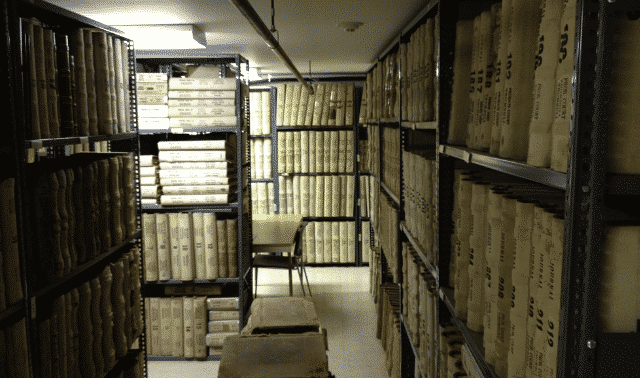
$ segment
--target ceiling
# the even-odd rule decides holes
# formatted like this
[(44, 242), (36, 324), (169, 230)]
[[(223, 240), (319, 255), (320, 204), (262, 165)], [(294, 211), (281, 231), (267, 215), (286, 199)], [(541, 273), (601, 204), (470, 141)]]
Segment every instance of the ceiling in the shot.
[[(310, 64), (312, 74), (329, 73), (361, 73), (367, 71), (381, 53), (420, 12), (426, 7), (428, 0), (274, 0), (275, 14), (275, 25), (279, 35), (279, 43), (301, 73), (308, 74)], [(138, 57), (205, 57), (209, 54), (238, 53), (248, 59), (251, 67), (257, 67), (262, 74), (288, 74), (288, 70), (268, 47), (236, 7), (228, 0), (165, 0), (161, 1), (141, 0), (102, 0), (98, 1), (76, 0), (46, 0), (52, 3), (110, 26), (157, 24), (195, 24), (206, 33), (207, 47), (202, 49), (180, 50), (137, 50)], [(250, 0), (251, 4), (267, 26), (271, 28), (271, 0)], [(337, 26), (343, 21), (356, 21), (364, 24), (354, 32), (348, 32)]]

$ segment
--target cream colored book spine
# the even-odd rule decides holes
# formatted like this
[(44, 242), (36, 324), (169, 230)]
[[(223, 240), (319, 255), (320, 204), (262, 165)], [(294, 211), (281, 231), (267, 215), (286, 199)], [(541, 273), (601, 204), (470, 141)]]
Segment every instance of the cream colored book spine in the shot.
[(301, 89), (300, 90), (300, 95), (298, 105), (296, 125), (300, 126), (304, 126), (307, 112), (307, 107), (309, 95), (309, 92), (306, 86), (300, 85)]
[(477, 66), (479, 58), (479, 54), (481, 45), (480, 30), (481, 32), (481, 16), (479, 15), (473, 19), (473, 38), (471, 54), (470, 76), (469, 81), (470, 85), (469, 90), (469, 101), (467, 123), (467, 132), (465, 136), (465, 145), (472, 147), (473, 137), (476, 130), (476, 126), (477, 100), (478, 96), (477, 89)]
[(276, 87), (277, 104), (276, 105), (276, 126), (279, 127), (284, 126), (285, 99), (286, 97), (286, 84), (277, 84)]
[(286, 127), (288, 126), (292, 126), (293, 99), (294, 95), (295, 84), (286, 84), (284, 110), (284, 117), (282, 126)]
[[(552, 286), (550, 291), (552, 298), (548, 303), (548, 308), (544, 311), (547, 315), (547, 334), (545, 354), (544, 358), (545, 364), (543, 371), (544, 376), (556, 376), (558, 363), (557, 358), (558, 353), (561, 294), (561, 284), (562, 280), (554, 279), (550, 276), (548, 281)], [(564, 220), (556, 216), (552, 221), (552, 252), (550, 258), (550, 262), (554, 264), (553, 269), (556, 272), (562, 272), (564, 237)], [(636, 305), (636, 314), (640, 314), (640, 302), (635, 295)], [(637, 292), (638, 284), (640, 280), (635, 280), (636, 287), (635, 291), (631, 288), (629, 292)], [(640, 260), (636, 257), (635, 261)], [(636, 272), (638, 265), (636, 264)]]
[(228, 194), (200, 194), (198, 195), (161, 195), (161, 205), (209, 205), (228, 204)]
[(215, 213), (204, 213), (203, 217), (204, 225), (205, 266), (205, 278), (211, 280), (217, 279), (219, 275), (218, 264), (217, 225), (217, 219)]
[(489, 124), (485, 119), (485, 106), (489, 100), (491, 87), (487, 87), (485, 83), (489, 83), (488, 76), (487, 67), (490, 61), (491, 51), (491, 43), (493, 19), (492, 11), (485, 11), (480, 15), (479, 40), (478, 53), (475, 66), (476, 74), (476, 98), (474, 108), (475, 127), (471, 136), (471, 147), (478, 149), (482, 149), (481, 143), (482, 137), (491, 135), (486, 130)]
[(339, 84), (335, 83), (331, 83), (331, 90), (329, 96), (329, 111), (327, 123), (328, 126), (337, 126), (337, 111), (339, 99), (338, 100), (339, 92)]
[(314, 98), (314, 107), (312, 121), (312, 126), (321, 126), (322, 122), (322, 118), (324, 98), (325, 88), (326, 84), (322, 83), (318, 83), (320, 84), (315, 84), (314, 90), (315, 94)]
[(323, 235), (324, 257), (324, 263), (331, 263), (333, 254), (333, 242), (332, 233), (333, 229), (332, 226), (332, 222), (323, 223)]
[(180, 245), (181, 253), (180, 251), (181, 263), (181, 276), (183, 281), (190, 281), (195, 278), (194, 269), (194, 254), (192, 238), (193, 229), (191, 213), (180, 213), (178, 217)]
[(179, 219), (179, 213), (168, 213), (169, 231), (170, 236), (171, 258), (171, 278), (173, 279), (182, 280), (181, 271), (182, 264), (181, 259), (180, 228)]
[(221, 161), (217, 162), (212, 162), (163, 162), (159, 164), (160, 170), (206, 170), (204, 169), (213, 170), (223, 170), (227, 169), (229, 164), (225, 161)]
[(229, 185), (230, 179), (226, 177), (214, 176), (209, 177), (181, 177), (161, 178), (160, 181), (161, 186), (174, 186), (215, 185)]
[(314, 83), (313, 87), (314, 91), (313, 95), (309, 94), (307, 97), (307, 103), (303, 126), (309, 127), (312, 126), (313, 122), (313, 118), (315, 99), (315, 94), (317, 93), (317, 89), (318, 85)]
[(326, 83), (324, 90), (324, 95), (322, 101), (322, 111), (321, 118), (319, 126), (325, 126), (325, 127), (329, 125), (330, 105), (330, 100), (333, 87), (333, 83)]
[(301, 201), (302, 203), (301, 195), (301, 191), (300, 182), (301, 176), (295, 176), (293, 177), (292, 178), (292, 189), (293, 197), (292, 195), (293, 203), (293, 214), (302, 214), (301, 209)]
[(336, 126), (341, 127), (345, 126), (345, 121), (347, 89), (347, 83), (342, 83), (337, 85), (337, 89), (336, 112)]
[(346, 155), (347, 131), (342, 130), (337, 132), (338, 142), (338, 154), (337, 171), (335, 172), (342, 173), (346, 173), (346, 161), (347, 157)]
[(298, 115), (300, 110), (300, 106), (302, 94), (302, 84), (293, 84), (293, 94), (291, 108), (291, 122), (290, 126), (299, 126), (298, 121)]
[(293, 177), (288, 177), (285, 181), (285, 191), (287, 198), (287, 214), (295, 214), (294, 190), (293, 185), (294, 185), (293, 181)]
[(355, 182), (355, 176), (346, 176), (346, 197), (342, 200), (345, 204), (346, 212), (343, 214), (348, 217), (352, 217), (354, 216)]
[(551, 128), (554, 116), (554, 107), (556, 84), (555, 77), (558, 60), (554, 58), (560, 46), (560, 21), (562, 14), (562, 2), (543, 2), (539, 5), (542, 16), (538, 39), (538, 53), (535, 58), (535, 72), (532, 97), (533, 101), (529, 130), (529, 141), (527, 159), (527, 164), (540, 167), (546, 167), (550, 165), (551, 153)]
[(193, 223), (193, 245), (195, 260), (194, 262), (195, 266), (195, 279), (206, 279), (206, 262), (204, 232), (204, 220), (203, 213), (192, 213)]
[(263, 214), (263, 210), (262, 205), (264, 202), (264, 193), (261, 189), (262, 185), (262, 183), (256, 183), (255, 186), (255, 193), (253, 193), (252, 192), (252, 196), (255, 194), (255, 199), (256, 199), (255, 203), (256, 209), (256, 213), (261, 214)]
[(175, 357), (183, 357), (184, 353), (183, 317), (184, 313), (183, 304), (183, 298), (179, 297), (171, 297), (171, 317), (172, 321), (171, 328), (172, 356)]
[(263, 167), (263, 178), (272, 178), (272, 147), (271, 140), (265, 139), (263, 142), (263, 153), (262, 157)]
[(193, 359), (194, 355), (194, 298), (193, 297), (183, 297), (183, 334), (184, 340), (183, 344), (184, 352), (184, 357)]
[(332, 244), (332, 249), (331, 260), (333, 263), (337, 263), (341, 262), (341, 237), (340, 228), (341, 222), (331, 222), (331, 234), (330, 236)]
[(218, 252), (218, 272), (220, 278), (229, 278), (228, 263), (228, 254), (227, 235), (227, 231), (226, 220), (217, 220), (216, 224), (217, 230)]
[(279, 213), (282, 214), (286, 214), (287, 206), (286, 188), (286, 184), (285, 177), (281, 176), (278, 177), (279, 193)]
[(264, 144), (262, 139), (257, 139), (250, 141), (252, 142), (252, 146), (254, 150), (255, 166), (255, 178), (260, 179), (264, 178), (264, 155), (263, 146)]
[(207, 348), (205, 344), (205, 338), (207, 330), (207, 317), (205, 300), (206, 302), (206, 297), (195, 297), (193, 302), (194, 306), (193, 310), (194, 314), (193, 321), (194, 345), (194, 357), (199, 358), (204, 358), (207, 354)]
[(201, 141), (159, 141), (157, 144), (159, 150), (225, 150), (226, 144), (226, 140), (203, 140)]
[(356, 239), (355, 222), (348, 222), (347, 233), (348, 244), (347, 247), (347, 263), (356, 263)]
[(331, 181), (331, 216), (335, 217), (344, 216), (341, 212), (342, 207), (343, 203), (342, 193), (342, 189), (346, 189), (341, 185), (343, 176), (332, 176)]
[(343, 172), (350, 173), (354, 173), (354, 136), (353, 132), (349, 131), (345, 131), (346, 137), (345, 145), (346, 143), (345, 152), (345, 171)]
[(302, 172), (301, 162), (302, 162), (301, 140), (301, 136), (302, 132), (293, 132), (293, 172), (298, 173)]
[(309, 222), (305, 228), (306, 246), (305, 263), (316, 263), (316, 247), (315, 230), (316, 222)]
[(237, 236), (237, 219), (230, 219), (226, 221), (227, 231), (227, 241), (228, 263), (228, 267), (229, 277), (234, 278), (238, 277), (237, 252), (237, 247), (238, 243)]
[(152, 355), (162, 355), (161, 344), (160, 345), (162, 335), (160, 327), (160, 298), (154, 297), (149, 298), (150, 306), (151, 329), (150, 347), (149, 354)]
[(484, 282), (484, 329), (483, 336), (485, 351), (485, 359), (493, 365), (495, 365), (496, 355), (495, 343), (497, 331), (497, 305), (498, 287), (497, 283), (500, 253), (500, 247), (502, 227), (501, 217), (502, 207), (502, 196), (488, 190), (487, 201), (487, 222), (485, 228), (487, 235), (485, 249), (485, 266), (486, 272), (491, 272), (491, 274), (486, 274)]
[(483, 237), (486, 237), (486, 204), (487, 188), (485, 185), (474, 183), (472, 186), (472, 226), (470, 236), (471, 253), (470, 257), (469, 274), (469, 284), (468, 307), (467, 323), (469, 328), (477, 332), (483, 331), (484, 282), (485, 254), (485, 245)]
[(303, 131), (298, 134), (300, 134), (300, 150), (301, 148), (300, 157), (300, 172), (305, 173), (309, 173), (309, 156), (310, 158), (309, 149), (309, 137), (310, 131)]
[(324, 145), (325, 133), (321, 131), (317, 131), (312, 133), (316, 134), (315, 135), (315, 161), (316, 159), (315, 172), (318, 173), (323, 173), (325, 168), (324, 163), (325, 159), (324, 158), (324, 153), (325, 149)]
[(271, 132), (271, 96), (270, 92), (262, 92), (261, 101), (261, 105), (260, 103), (261, 109), (260, 115), (261, 123), (261, 129), (257, 130), (263, 135), (269, 135)]
[(126, 94), (126, 89), (128, 86), (128, 77), (124, 76), (124, 64), (128, 65), (128, 60), (123, 60), (124, 56), (123, 55), (123, 48), (126, 49), (123, 41), (118, 38), (114, 38), (115, 56), (115, 77), (117, 93), (118, 115), (118, 129), (120, 133), (127, 132), (126, 104), (129, 102), (129, 98)]
[(499, 47), (497, 59), (494, 72), (494, 105), (492, 117), (491, 133), (490, 152), (493, 155), (498, 155), (500, 146), (501, 127), (503, 114), (504, 98), (504, 84), (506, 80), (506, 70), (509, 51), (508, 47), (511, 34), (513, 9), (512, 4), (512, 0), (503, 0), (501, 11), (501, 22)]
[(215, 161), (222, 162), (226, 161), (226, 151), (208, 150), (203, 150), (201, 151), (159, 151), (158, 155), (161, 162), (176, 162)]
[(158, 281), (158, 267), (157, 244), (156, 221), (156, 214), (142, 214), (143, 222), (143, 246), (145, 257), (145, 281)]
[(261, 92), (251, 92), (250, 95), (250, 108), (251, 106), (250, 115), (250, 135), (258, 135), (258, 128), (261, 127), (260, 108), (261, 110)]
[(171, 247), (170, 240), (169, 223), (168, 214), (164, 213), (155, 214), (156, 220), (157, 247), (158, 269), (158, 280), (165, 281), (171, 279), (171, 253), (170, 249)]
[(277, 138), (277, 149), (278, 169), (278, 173), (283, 173), (287, 172), (286, 169), (286, 145), (287, 147), (286, 139), (286, 135), (282, 133), (278, 133)]
[(190, 186), (163, 186), (162, 190), (163, 194), (170, 195), (195, 195), (199, 194), (203, 195), (210, 194), (229, 194), (229, 185), (200, 185)]
[(323, 173), (333, 173), (332, 165), (337, 168), (337, 162), (332, 162), (335, 156), (331, 155), (331, 147), (333, 139), (333, 132), (324, 132), (324, 144), (323, 159), (324, 161), (323, 166), (324, 168)]
[(300, 205), (300, 213), (305, 217), (310, 216), (310, 177), (306, 176), (300, 176), (300, 198), (301, 196)]
[(322, 176), (316, 176), (315, 179), (315, 210), (314, 217), (324, 217), (324, 182), (326, 177)]
[(324, 238), (323, 240), (324, 232), (324, 222), (314, 222), (314, 229), (315, 251), (315, 263), (324, 263)]
[(97, 110), (98, 128), (100, 135), (113, 135), (113, 119), (111, 118), (112, 108), (112, 104), (110, 96), (109, 83), (109, 68), (108, 57), (107, 34), (103, 32), (93, 31), (92, 35), (93, 39), (93, 57), (95, 73), (95, 87)]
[(526, 160), (529, 135), (527, 128), (531, 115), (532, 105), (531, 96), (534, 80), (535, 70), (531, 63), (534, 59), (536, 54), (536, 40), (540, 23), (539, 0), (528, 0), (526, 1), (518, 2), (518, 6), (513, 8), (513, 25), (519, 25), (512, 28), (509, 49), (511, 68), (506, 70), (503, 103), (503, 111), (505, 116), (502, 120), (499, 157), (521, 160)]
[[(344, 159), (344, 153), (345, 152), (341, 153), (340, 148), (341, 147), (340, 140), (340, 134), (346, 131), (331, 131), (330, 134), (330, 154), (329, 152), (330, 160), (330, 173), (336, 173), (340, 172), (339, 168), (346, 163)], [(344, 139), (346, 140), (346, 134)], [(344, 148), (344, 145), (341, 146)]]
[(159, 329), (160, 333), (160, 348), (159, 355), (166, 356), (172, 356), (172, 327), (171, 298), (159, 298), (160, 325)]
[(274, 193), (274, 183), (267, 183), (267, 198), (268, 214), (272, 214), (271, 215), (275, 214), (276, 208), (276, 200)]
[(285, 146), (285, 172), (290, 173), (295, 172), (294, 167), (294, 132), (285, 132), (284, 135), (286, 139)]
[(321, 192), (324, 199), (323, 203), (324, 205), (323, 216), (327, 217), (331, 217), (333, 213), (332, 209), (333, 207), (333, 195), (332, 191), (333, 185), (333, 180), (336, 178), (332, 176), (324, 176), (324, 186)]
[(345, 113), (345, 117), (344, 126), (350, 126), (354, 125), (354, 83), (346, 83)]
[(338, 222), (339, 226), (339, 241), (340, 245), (339, 249), (340, 263), (346, 263), (350, 262), (349, 259), (349, 254), (348, 250), (349, 246), (349, 239), (348, 235), (349, 225), (347, 222)]

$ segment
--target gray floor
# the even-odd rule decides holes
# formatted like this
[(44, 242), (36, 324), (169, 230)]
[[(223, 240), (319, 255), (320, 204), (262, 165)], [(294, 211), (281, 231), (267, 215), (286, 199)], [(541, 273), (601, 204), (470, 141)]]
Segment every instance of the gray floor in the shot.
[[(375, 378), (388, 378), (385, 368), (385, 356), (380, 343), (375, 337), (375, 307), (369, 291), (369, 268), (316, 268), (306, 268), (311, 286), (313, 298), (322, 327), (327, 329), (329, 345), (328, 355), (330, 371), (338, 378), (362, 377)], [(219, 362), (159, 362), (149, 361), (149, 378), (171, 378), (178, 377), (217, 378)], [(259, 272), (258, 296), (289, 296), (288, 277), (286, 271), (264, 269)], [(294, 274), (294, 295), (302, 295), (297, 275)]]

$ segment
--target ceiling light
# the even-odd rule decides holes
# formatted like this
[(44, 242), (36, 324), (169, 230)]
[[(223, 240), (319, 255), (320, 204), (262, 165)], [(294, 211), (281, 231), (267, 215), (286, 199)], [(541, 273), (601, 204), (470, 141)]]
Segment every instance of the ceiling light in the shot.
[(185, 24), (180, 25), (131, 25), (113, 26), (124, 32), (124, 36), (134, 41), (136, 50), (152, 50), (175, 49), (200, 49), (206, 47), (206, 40), (204, 32), (195, 25)]
[(352, 22), (342, 22), (338, 24), (338, 27), (343, 29), (347, 32), (353, 32), (359, 28), (364, 23), (351, 21)]

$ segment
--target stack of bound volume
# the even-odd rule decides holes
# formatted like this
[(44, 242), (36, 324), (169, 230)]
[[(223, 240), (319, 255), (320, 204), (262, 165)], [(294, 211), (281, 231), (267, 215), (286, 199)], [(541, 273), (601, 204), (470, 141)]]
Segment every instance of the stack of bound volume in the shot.
[(301, 84), (277, 84), (277, 112), (276, 123), (277, 127), (286, 126), (323, 126), (338, 127), (351, 126), (354, 122), (353, 97), (354, 83), (321, 83), (313, 85), (314, 94), (310, 96), (306, 87)]
[(145, 256), (145, 280), (150, 281), (163, 281), (172, 279), (186, 281), (197, 279), (203, 279), (214, 280), (220, 278), (237, 277), (237, 219), (218, 220), (215, 213), (159, 213), (157, 214), (143, 214), (143, 245)]
[(236, 78), (209, 78), (205, 79), (187, 78), (169, 78), (169, 85), (168, 102), (169, 124), (170, 128), (191, 129), (214, 127), (231, 127), (237, 125), (235, 96), (236, 92)]
[(250, 107), (251, 111), (250, 122), (250, 135), (267, 135), (271, 134), (271, 99), (270, 92), (250, 92)]
[(148, 205), (159, 204), (160, 200), (159, 174), (158, 173), (159, 168), (157, 155), (140, 155), (140, 178), (141, 202), (143, 205), (148, 204)]
[(273, 183), (252, 183), (251, 194), (252, 199), (251, 201), (253, 214), (275, 214), (275, 202), (273, 202), (274, 196), (274, 187)]
[(313, 217), (354, 217), (354, 176), (319, 176), (307, 176), (279, 177), (280, 214), (300, 214)]
[(168, 297), (160, 298), (145, 298), (146, 316), (148, 355), (154, 355), (193, 358), (206, 358), (207, 350), (205, 343), (206, 327), (206, 297)]
[(97, 29), (54, 28), (43, 24), (35, 18), (22, 18), (22, 33), (26, 34), (29, 45), (24, 51), (25, 79), (24, 86), (29, 88), (27, 111), (31, 117), (31, 125), (26, 127), (26, 139), (38, 139), (98, 135), (111, 135), (130, 131), (129, 66), (129, 46), (127, 42)]
[(272, 157), (271, 159), (272, 151), (271, 139), (250, 139), (251, 157), (251, 179), (268, 179), (272, 177)]
[(319, 264), (326, 263), (355, 263), (355, 222), (309, 222), (305, 228), (302, 241), (303, 255), (306, 262)]
[(240, 330), (239, 317), (239, 299), (234, 297), (227, 298), (207, 298), (206, 302), (209, 313), (206, 338), (205, 342), (208, 348), (209, 355), (221, 355), (222, 351), (222, 347), (225, 339), (229, 336), (238, 334)]
[[(286, 132), (278, 134), (278, 172), (283, 173), (352, 173), (354, 166), (354, 140), (352, 131), (342, 130), (338, 131), (316, 131)], [(270, 156), (265, 149), (264, 157)]]
[(225, 140), (204, 140), (202, 141), (163, 141), (158, 143), (160, 166), (159, 175), (163, 193), (160, 199), (161, 205), (206, 205), (227, 204), (229, 200), (230, 182), (228, 175), (228, 164)]
[(169, 130), (168, 105), (168, 86), (166, 73), (136, 73), (137, 83), (138, 121), (139, 131), (150, 130)]

